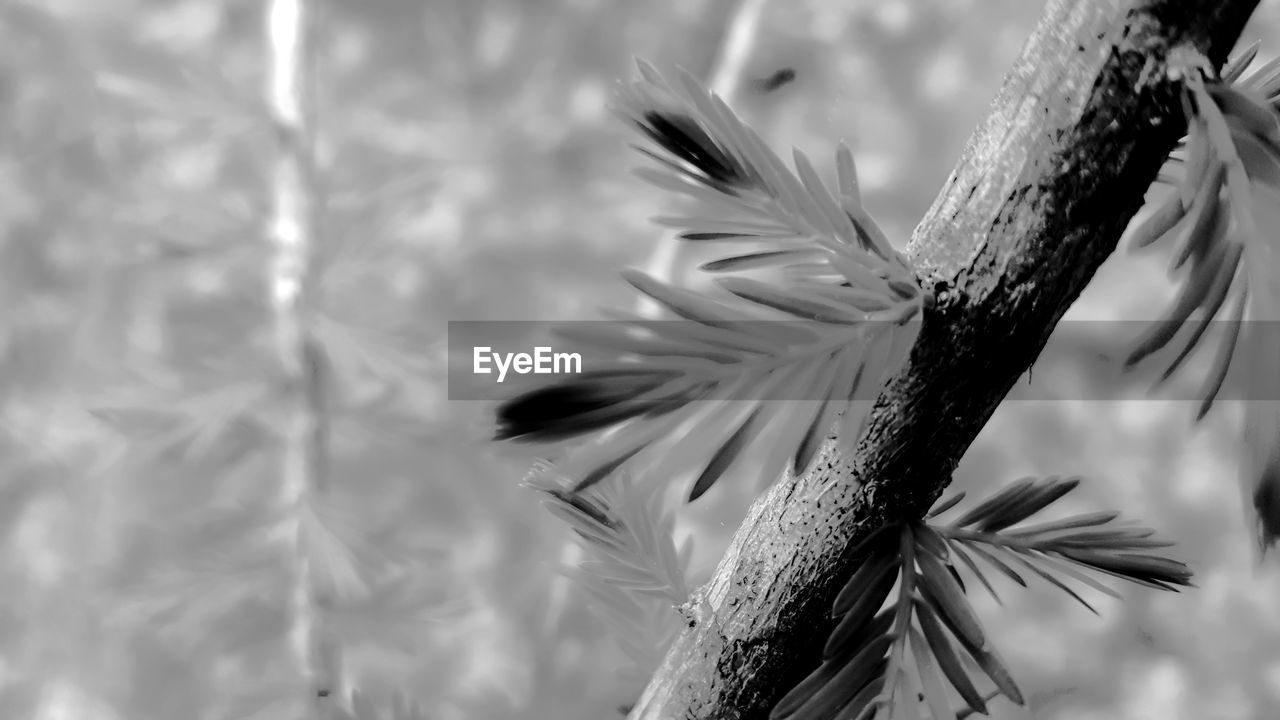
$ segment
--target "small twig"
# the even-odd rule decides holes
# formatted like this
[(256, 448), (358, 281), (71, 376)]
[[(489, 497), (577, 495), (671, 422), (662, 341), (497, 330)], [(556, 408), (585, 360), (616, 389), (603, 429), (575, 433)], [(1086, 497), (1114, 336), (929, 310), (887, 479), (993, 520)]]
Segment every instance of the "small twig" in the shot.
[[(732, 105), (735, 95), (741, 86), (746, 65), (757, 36), (761, 17), (767, 0), (740, 0), (727, 18), (727, 26), (706, 86), (727, 104)], [(665, 282), (681, 284), (684, 243), (671, 235), (661, 235), (645, 270), (654, 277)], [(661, 312), (659, 306), (650, 299), (643, 297), (638, 300), (637, 311), (643, 316), (658, 318)]]

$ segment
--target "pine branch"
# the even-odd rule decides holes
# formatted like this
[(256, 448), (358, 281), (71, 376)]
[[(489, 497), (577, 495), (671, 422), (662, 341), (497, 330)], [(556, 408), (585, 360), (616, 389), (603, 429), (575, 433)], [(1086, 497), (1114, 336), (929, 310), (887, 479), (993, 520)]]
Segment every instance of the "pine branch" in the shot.
[(324, 609), (332, 602), (313, 563), (312, 533), (313, 511), (326, 490), (327, 421), (320, 370), (320, 354), (308, 327), (317, 240), (316, 213), (317, 188), (312, 142), (311, 51), (312, 9), (305, 0), (273, 0), (268, 7), (268, 39), (270, 50), (268, 102), (279, 143), (272, 174), (272, 208), (268, 235), (274, 251), (270, 272), (271, 306), (273, 310), (275, 350), (289, 414), (283, 434), (280, 504), (295, 566), (288, 616), (290, 646), (298, 677), (302, 679), (301, 717), (330, 718), (338, 698), (342, 698), (339, 649), (323, 626)]
[[(1099, 530), (1117, 517), (1115, 513), (1081, 515), (1032, 527), (1009, 528), (1026, 520), (1075, 489), (1079, 480), (1052, 477), (1041, 480), (1029, 478), (1010, 484), (948, 525), (937, 526), (918, 521), (887, 525), (852, 555), (863, 555), (858, 568), (838, 592), (830, 615), (839, 621), (824, 645), (822, 664), (787, 693), (773, 709), (770, 720), (857, 720), (920, 717), (918, 705), (923, 700), (933, 720), (948, 720), (975, 712), (987, 714), (987, 701), (999, 693), (1020, 706), (1026, 701), (1011, 672), (989, 641), (984, 628), (967, 597), (967, 589), (951, 558), (960, 557), (972, 574), (990, 590), (990, 583), (964, 550), (971, 543), (981, 543), (1005, 555), (1093, 610), (1061, 577), (1079, 580), (1109, 594), (1116, 594), (1070, 566), (1103, 573), (1157, 589), (1172, 590), (1188, 584), (1189, 570), (1180, 563), (1145, 551), (1172, 544), (1151, 539), (1155, 531), (1126, 525)], [(973, 547), (969, 548), (1020, 583), (1022, 579), (993, 554)], [(986, 697), (977, 690), (978, 668), (997, 689)], [(935, 517), (956, 503), (955, 498), (938, 503), (928, 517)], [(953, 693), (965, 704), (959, 712), (953, 710)]]
[[(1241, 368), (1247, 403), (1241, 479), (1252, 508), (1261, 553), (1280, 540), (1280, 403), (1280, 374), (1274, 361), (1280, 349), (1271, 321), (1280, 318), (1280, 266), (1271, 232), (1280, 218), (1280, 59), (1246, 72), (1257, 51), (1256, 43), (1230, 62), (1216, 78), (1211, 67), (1193, 66), (1186, 79), (1182, 102), (1190, 131), (1171, 155), (1165, 173), (1174, 187), (1160, 204), (1130, 230), (1131, 248), (1144, 248), (1169, 240), (1175, 244), (1170, 272), (1182, 275), (1177, 296), (1163, 319), (1152, 323), (1137, 342), (1126, 364), (1130, 367), (1168, 346), (1181, 347), (1162, 373), (1157, 384), (1185, 369), (1184, 362), (1195, 353), (1210, 354), (1210, 365), (1204, 380), (1197, 422), (1210, 411), (1232, 367)], [(1221, 328), (1213, 341), (1203, 339), (1214, 320)]]
[(642, 483), (625, 474), (609, 485), (598, 485), (586, 492), (576, 493), (571, 490), (573, 482), (542, 461), (528, 474), (525, 485), (545, 494), (544, 505), (578, 534), (578, 545), (586, 556), (569, 574), (590, 597), (593, 610), (619, 642), (633, 664), (628, 673), (643, 678), (651, 677), (682, 621), (676, 609), (688, 600), (687, 565), (691, 544), (676, 549), (672, 535), (674, 516), (664, 507), (662, 485), (651, 478)]
[[(558, 378), (506, 401), (498, 410), (497, 438), (546, 443), (592, 434), (594, 443), (572, 458), (579, 491), (621, 469), (645, 465), (655, 476), (701, 468), (688, 495), (692, 501), (704, 493), (755, 444), (771, 447), (752, 468), (760, 485), (775, 480), (787, 464), (798, 474), (808, 468), (824, 438), (838, 422), (843, 437), (852, 442), (865, 419), (866, 403), (904, 360), (921, 325), (914, 320), (933, 300), (917, 286), (910, 268), (861, 205), (852, 153), (842, 145), (836, 153), (837, 191), (827, 188), (803, 153), (794, 152), (795, 174), (722, 102), (686, 73), (672, 84), (646, 63), (638, 62), (641, 79), (623, 87), (617, 112), (657, 146), (658, 152), (637, 148), (661, 167), (640, 169), (636, 174), (658, 186), (699, 199), (688, 216), (658, 219), (682, 229), (685, 240), (754, 246), (710, 263), (703, 269), (728, 275), (718, 281), (736, 300), (725, 303), (703, 293), (666, 284), (633, 270), (622, 273), (629, 284), (687, 322), (647, 323), (623, 314), (617, 323), (556, 328), (562, 337), (607, 352), (606, 361), (570, 379)], [(783, 279), (766, 281), (737, 274), (768, 268)], [(678, 457), (683, 466), (668, 467)]]
[(826, 616), (835, 591), (856, 565), (849, 551), (888, 519), (921, 517), (942, 490), (960, 458), (1001, 400), (1040, 352), (1058, 320), (1108, 256), (1183, 130), (1179, 83), (1169, 64), (1174, 48), (1191, 48), (1221, 65), (1256, 4), (1256, 0), (1132, 3), (1052, 2), (997, 99), (990, 116), (975, 133), (945, 189), (915, 233), (908, 255), (925, 290), (937, 296), (908, 362), (881, 395), (855, 454), (824, 450), (809, 474), (786, 478), (755, 503), (695, 609), (692, 625), (681, 634), (631, 716), (635, 718), (765, 718), (778, 698), (817, 665), (831, 622)]

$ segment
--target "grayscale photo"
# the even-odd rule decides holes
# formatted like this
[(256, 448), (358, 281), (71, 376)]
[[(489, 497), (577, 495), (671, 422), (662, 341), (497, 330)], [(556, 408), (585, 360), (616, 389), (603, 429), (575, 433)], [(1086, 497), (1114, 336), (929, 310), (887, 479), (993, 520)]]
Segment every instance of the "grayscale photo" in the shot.
[(1251, 720), (1280, 719), (1280, 0), (0, 0), (0, 688), (0, 720)]

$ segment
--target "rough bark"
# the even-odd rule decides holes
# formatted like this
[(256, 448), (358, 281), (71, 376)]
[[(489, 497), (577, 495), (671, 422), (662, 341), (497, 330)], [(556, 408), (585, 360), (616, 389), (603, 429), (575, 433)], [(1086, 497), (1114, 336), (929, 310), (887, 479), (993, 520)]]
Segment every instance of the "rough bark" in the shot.
[(815, 667), (831, 623), (827, 616), (834, 592), (857, 560), (848, 551), (887, 518), (920, 515), (942, 491), (964, 452), (1009, 390), (1040, 352), (1057, 322), (1112, 250), (1185, 126), (1178, 97), (1178, 73), (1188, 52), (1200, 53), (1218, 67), (1236, 41), (1258, 0), (1115, 1), (1053, 0), (1029, 40), (986, 119), (974, 133), (949, 181), (915, 232), (908, 251), (924, 287), (935, 293), (938, 305), (926, 313), (920, 337), (906, 366), (883, 392), (854, 454), (825, 448), (814, 469), (801, 478), (785, 477), (753, 505), (711, 581), (685, 611), (689, 622), (631, 714), (636, 719), (766, 718), (776, 700)]

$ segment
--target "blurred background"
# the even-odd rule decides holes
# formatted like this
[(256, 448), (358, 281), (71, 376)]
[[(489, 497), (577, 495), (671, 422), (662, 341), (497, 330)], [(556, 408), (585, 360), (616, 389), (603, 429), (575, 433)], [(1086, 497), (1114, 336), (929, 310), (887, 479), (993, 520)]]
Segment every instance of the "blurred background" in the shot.
[[(272, 136), (261, 98), (265, 75), (264, 4), (253, 0), (2, 0), (0, 21), (0, 588), (0, 718), (62, 720), (264, 717), (285, 673), (280, 591), (272, 571), (289, 562), (257, 546), (260, 498), (270, 495), (280, 414), (270, 397), (264, 230)], [(581, 0), (320, 1), (323, 24), (316, 65), (317, 139), (323, 186), (323, 334), (333, 382), (333, 511), (375, 587), (366, 617), (342, 626), (352, 684), (376, 697), (406, 692), (436, 719), (605, 719), (635, 700), (643, 681), (618, 675), (625, 658), (578, 588), (561, 577), (572, 534), (519, 484), (538, 449), (491, 446), (488, 406), (448, 400), (443, 367), (447, 320), (581, 320), (636, 301), (614, 270), (649, 264), (665, 233), (647, 221), (667, 200), (629, 174), (634, 135), (607, 111), (617, 79), (631, 77), (633, 56), (711, 76), (740, 3), (727, 0), (624, 2)], [(1029, 698), (1029, 708), (993, 707), (1004, 718), (1269, 718), (1280, 708), (1280, 572), (1256, 568), (1236, 480), (1237, 408), (1227, 405), (1193, 429), (1189, 404), (1146, 400), (1090, 401), (1089, 374), (1062, 372), (1055, 400), (1008, 402), (962, 462), (955, 485), (979, 496), (1022, 475), (1079, 474), (1090, 480), (1060, 511), (1116, 508), (1159, 529), (1195, 571), (1198, 588), (1175, 596), (1125, 586), (1123, 603), (1097, 595), (1098, 617), (1048, 587), (974, 600)], [(1042, 3), (1019, 0), (776, 0), (765, 3), (738, 73), (734, 107), (779, 151), (797, 145), (829, 172), (837, 140), (855, 150), (866, 205), (900, 247), (931, 202), (1037, 18)], [(1092, 320), (1153, 318), (1171, 295), (1162, 258), (1114, 257), (1069, 316)], [(728, 479), (678, 516), (677, 534), (693, 541), (692, 577), (705, 580), (749, 503), (754, 487)], [(1262, 39), (1264, 59), (1280, 51), (1280, 4), (1264, 0), (1244, 40)], [(759, 90), (785, 68), (796, 77), (768, 93)]]

